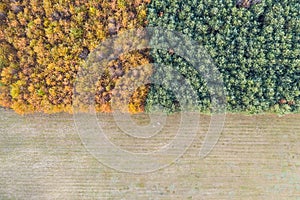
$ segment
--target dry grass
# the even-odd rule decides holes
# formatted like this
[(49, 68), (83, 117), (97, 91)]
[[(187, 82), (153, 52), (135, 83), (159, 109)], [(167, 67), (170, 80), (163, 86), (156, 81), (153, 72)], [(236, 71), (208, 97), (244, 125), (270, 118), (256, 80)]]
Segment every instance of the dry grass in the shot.
[[(1, 110), (0, 159), (0, 199), (198, 199), (299, 199), (300, 193), (300, 115), (287, 115), (280, 117), (271, 114), (265, 115), (250, 116), (235, 114), (228, 114), (222, 135), (215, 147), (208, 157), (202, 160), (197, 156), (209, 123), (209, 116), (203, 114), (199, 133), (192, 145), (180, 159), (168, 167), (152, 173), (140, 174), (122, 173), (106, 167), (89, 154), (82, 144), (75, 128), (72, 116), (67, 114), (18, 116), (8, 111)], [(129, 137), (119, 137), (123, 133), (115, 131), (113, 118), (111, 114), (101, 114), (101, 124), (106, 127), (108, 136), (119, 135), (114, 141), (131, 150), (142, 148), (144, 144), (133, 148), (128, 147), (136, 143)], [(157, 142), (151, 141), (154, 146), (148, 145), (148, 149), (159, 147), (160, 142), (171, 140), (167, 137), (156, 137)], [(179, 115), (171, 115), (169, 123), (175, 123)], [(136, 114), (135, 120), (144, 119), (138, 123), (148, 121), (145, 116), (139, 118)]]

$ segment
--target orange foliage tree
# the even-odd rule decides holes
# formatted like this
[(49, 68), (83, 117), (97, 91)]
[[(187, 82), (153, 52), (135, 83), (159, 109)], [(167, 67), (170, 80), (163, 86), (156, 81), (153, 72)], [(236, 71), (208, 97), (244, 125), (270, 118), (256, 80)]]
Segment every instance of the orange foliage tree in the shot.
[[(3, 0), (0, 4), (0, 70), (1, 74), (0, 81), (0, 106), (13, 108), (17, 113), (40, 112), (52, 113), (57, 112), (72, 112), (72, 98), (74, 83), (77, 71), (84, 63), (90, 53), (105, 39), (123, 30), (140, 27), (146, 25), (146, 6), (150, 0), (80, 0), (31, 0), (17, 1)], [(108, 77), (99, 77), (99, 90), (95, 95), (96, 104), (99, 111), (111, 111), (110, 103), (112, 90), (118, 79), (128, 68), (149, 63), (146, 53), (134, 52), (120, 58), (109, 65), (106, 69), (114, 69), (120, 76)], [(132, 112), (142, 111), (147, 87), (138, 89), (132, 96), (131, 107)]]

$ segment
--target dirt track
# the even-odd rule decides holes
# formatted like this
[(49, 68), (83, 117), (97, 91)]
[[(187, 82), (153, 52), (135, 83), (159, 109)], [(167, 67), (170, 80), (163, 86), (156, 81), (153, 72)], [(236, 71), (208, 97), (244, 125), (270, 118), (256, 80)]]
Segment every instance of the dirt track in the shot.
[[(300, 199), (300, 115), (288, 115), (281, 117), (274, 115), (265, 115), (251, 116), (227, 114), (226, 118), (225, 127), (217, 144), (211, 153), (203, 160), (198, 157), (199, 150), (209, 123), (209, 116), (202, 116), (200, 130), (192, 145), (182, 157), (170, 166), (151, 173), (137, 174), (119, 172), (105, 166), (91, 155), (83, 146), (75, 128), (72, 116), (63, 114), (51, 116), (39, 115), (21, 117), (7, 111), (1, 110), (0, 159), (0, 199), (133, 199), (245, 199)], [(161, 137), (157, 137), (157, 142), (152, 141), (152, 145), (146, 142), (142, 145), (124, 136), (113, 128), (113, 117), (109, 115), (101, 115), (101, 120), (108, 130), (108, 137), (115, 143), (123, 148), (134, 151), (145, 150), (154, 150), (164, 143), (170, 140), (172, 132), (161, 133)], [(175, 121), (178, 116), (169, 116)], [(178, 126), (174, 121), (174, 127)]]

